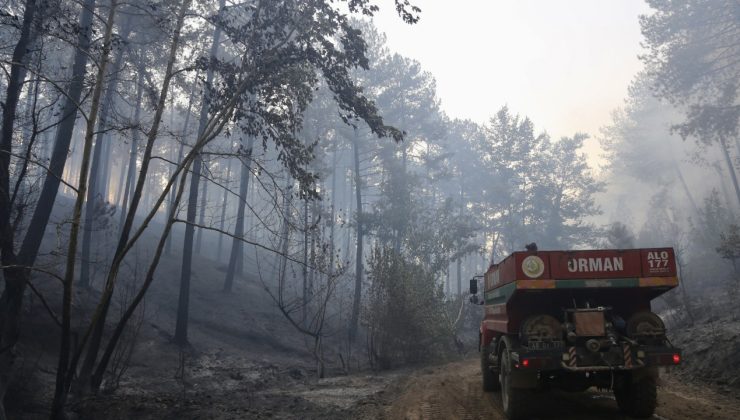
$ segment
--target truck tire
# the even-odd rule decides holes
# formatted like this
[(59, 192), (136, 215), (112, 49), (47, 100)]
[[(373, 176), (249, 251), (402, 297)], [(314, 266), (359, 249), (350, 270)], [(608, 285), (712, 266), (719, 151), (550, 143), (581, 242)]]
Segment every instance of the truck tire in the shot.
[(500, 358), (499, 379), (501, 389), (502, 403), (502, 407), (505, 414), (510, 420), (514, 420), (527, 418), (528, 412), (528, 402), (529, 391), (525, 389), (519, 389), (512, 387), (512, 371), (514, 368), (514, 363), (510, 355), (509, 349), (505, 347), (503, 350)]
[(492, 369), (489, 359), (490, 349), (487, 345), (481, 348), (481, 362), (482, 380), (483, 390), (487, 392), (500, 391), (500, 384), (498, 376)]
[(620, 386), (614, 389), (615, 398), (621, 411), (629, 416), (637, 418), (648, 418), (653, 416), (657, 403), (657, 387), (655, 378), (649, 376), (645, 376), (634, 382), (626, 381)]

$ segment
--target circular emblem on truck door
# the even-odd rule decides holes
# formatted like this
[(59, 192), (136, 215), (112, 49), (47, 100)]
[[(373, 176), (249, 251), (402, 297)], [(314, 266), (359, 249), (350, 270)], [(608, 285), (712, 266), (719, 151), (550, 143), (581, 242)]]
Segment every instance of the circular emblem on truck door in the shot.
[(527, 277), (532, 278), (536, 278), (542, 275), (545, 267), (544, 263), (540, 257), (532, 255), (525, 258), (522, 262), (522, 270)]

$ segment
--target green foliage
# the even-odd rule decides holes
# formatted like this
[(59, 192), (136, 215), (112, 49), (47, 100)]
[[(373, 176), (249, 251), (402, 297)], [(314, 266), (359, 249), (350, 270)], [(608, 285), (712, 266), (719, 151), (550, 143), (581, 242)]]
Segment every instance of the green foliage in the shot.
[[(681, 142), (679, 136), (672, 135), (668, 128), (677, 117), (678, 111), (669, 104), (660, 101), (651, 93), (651, 87), (654, 82), (646, 73), (639, 73), (630, 85), (628, 97), (623, 108), (616, 110), (613, 114), (613, 122), (602, 129), (601, 146), (606, 151), (607, 169), (612, 177), (619, 178), (627, 177), (649, 185), (663, 185), (676, 179), (677, 160), (683, 156), (674, 152)], [(667, 150), (663, 153), (657, 153), (658, 150)]]
[(635, 238), (629, 227), (623, 223), (619, 222), (614, 222), (607, 227), (604, 232), (605, 240), (603, 246), (608, 248), (623, 249), (635, 248)]
[(711, 191), (704, 201), (704, 205), (700, 210), (695, 223), (696, 235), (695, 239), (708, 249), (715, 249), (717, 245), (718, 239), (724, 231), (724, 227), (734, 224), (734, 218), (732, 212), (725, 206), (720, 198), (718, 191), (716, 189)]
[(726, 232), (720, 233), (720, 244), (716, 249), (716, 250), (722, 258), (730, 260), (733, 264), (733, 266), (737, 271), (736, 262), (740, 257), (740, 227), (736, 224), (730, 224), (728, 227)]
[(601, 213), (594, 201), (594, 195), (603, 189), (603, 184), (595, 180), (586, 161), (586, 157), (580, 150), (587, 136), (581, 134), (552, 141), (546, 133), (535, 135), (533, 123), (529, 119), (511, 115), (505, 106), (484, 127), (483, 136), (478, 138), (476, 149), (481, 157), (481, 171), (488, 177), (481, 192), (485, 224), (490, 231), (500, 232), (503, 237), (504, 254), (519, 249), (526, 243), (535, 241), (544, 249), (567, 248), (593, 242), (595, 227), (583, 221), (588, 217)]
[(435, 281), (433, 274), (421, 264), (410, 262), (389, 247), (376, 247), (373, 251), (369, 263), (368, 277), (371, 282), (364, 314), (364, 319), (369, 337), (369, 352), (372, 365), (378, 368), (386, 369), (402, 365), (429, 362), (450, 353), (454, 344), (448, 326), (445, 310), (445, 299), (442, 289)]
[(677, 250), (683, 247), (686, 237), (686, 233), (684, 228), (681, 223), (685, 218), (681, 208), (675, 205), (669, 194), (668, 188), (663, 188), (651, 197), (647, 214), (648, 216), (640, 230), (638, 237), (639, 246), (644, 247), (651, 247), (672, 246)]
[(572, 248), (579, 245), (595, 243), (597, 231), (593, 225), (584, 221), (588, 217), (601, 214), (601, 211), (595, 203), (594, 195), (603, 190), (604, 184), (596, 180), (590, 169), (584, 153), (580, 151), (588, 135), (578, 133), (571, 137), (563, 137), (558, 141), (544, 144), (544, 150), (536, 158), (540, 163), (537, 177), (534, 181), (535, 209), (539, 211), (540, 227), (544, 227), (542, 246), (552, 248)]
[(655, 80), (656, 94), (678, 105), (686, 106), (686, 120), (676, 127), (684, 138), (691, 135), (705, 142), (737, 136), (740, 117), (740, 105), (738, 96), (740, 85), (740, 44), (737, 40), (740, 35), (740, 8), (735, 0), (683, 0), (677, 1), (647, 0), (654, 12), (641, 18), (640, 22), (649, 52), (642, 58)]
[(453, 262), (463, 258), (480, 250), (480, 246), (474, 242), (475, 237), (479, 232), (479, 228), (472, 219), (459, 217), (458, 210), (450, 197), (437, 208), (418, 208), (408, 216), (412, 227), (408, 232), (406, 246), (407, 253), (412, 260), (422, 264), (431, 274), (441, 274)]
[[(235, 56), (217, 60), (201, 59), (197, 64), (203, 69), (215, 69), (219, 78), (218, 86), (207, 86), (210, 91), (211, 110), (232, 109), (230, 116), (245, 133), (262, 139), (264, 148), (273, 143), (278, 152), (277, 158), (299, 183), (301, 196), (319, 197), (314, 188), (318, 176), (306, 168), (314, 158), (313, 142), (307, 143), (295, 136), (304, 125), (304, 114), (320, 86), (324, 86), (330, 91), (341, 121), (348, 124), (362, 119), (377, 137), (390, 137), (397, 141), (403, 140), (402, 131), (385, 124), (374, 102), (363, 94), (363, 88), (352, 78), (351, 73), (356, 68), (367, 69), (369, 64), (366, 45), (361, 31), (353, 27), (349, 17), (338, 10), (333, 2), (313, 0), (306, 2), (259, 2), (257, 6), (247, 3), (231, 6), (212, 18), (230, 41)], [(347, 3), (351, 10), (371, 15), (378, 9), (370, 1), (353, 1)], [(412, 5), (402, 5), (399, 13), (409, 10), (414, 10)]]

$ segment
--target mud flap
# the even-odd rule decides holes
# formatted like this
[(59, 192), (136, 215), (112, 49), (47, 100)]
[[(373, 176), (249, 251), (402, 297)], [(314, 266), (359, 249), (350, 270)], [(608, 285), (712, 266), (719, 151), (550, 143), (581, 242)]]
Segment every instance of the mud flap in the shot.
[[(510, 387), (518, 389), (535, 389), (539, 387), (539, 373), (535, 370), (515, 368), (510, 371)], [(497, 351), (500, 355), (502, 345), (509, 349), (513, 354), (514, 361), (518, 362), (519, 358), (518, 352), (519, 348), (518, 340), (510, 336), (503, 336), (498, 342), (499, 346)]]
[(648, 377), (657, 380), (659, 377), (659, 372), (657, 367), (644, 367), (646, 368), (641, 368), (630, 371), (630, 382), (635, 383), (640, 382), (644, 378)]
[(533, 389), (538, 388), (539, 384), (538, 371), (514, 369), (511, 373), (511, 387), (519, 389)]

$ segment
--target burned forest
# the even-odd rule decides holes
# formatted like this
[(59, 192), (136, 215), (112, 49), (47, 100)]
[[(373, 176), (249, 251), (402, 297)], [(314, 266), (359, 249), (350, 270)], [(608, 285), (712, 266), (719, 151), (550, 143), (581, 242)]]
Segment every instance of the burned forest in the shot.
[(343, 0), (0, 0), (0, 419), (511, 419), (740, 419), (740, 3), (736, 0), (515, 1)]

